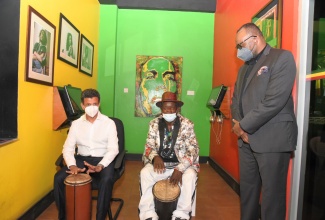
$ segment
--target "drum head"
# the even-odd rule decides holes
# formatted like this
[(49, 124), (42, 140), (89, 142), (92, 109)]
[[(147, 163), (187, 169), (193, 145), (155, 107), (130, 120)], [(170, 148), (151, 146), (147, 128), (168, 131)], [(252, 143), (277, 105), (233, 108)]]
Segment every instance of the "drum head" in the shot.
[(159, 180), (153, 187), (153, 194), (156, 199), (163, 202), (170, 202), (175, 200), (179, 197), (180, 193), (180, 187), (177, 185), (173, 186), (173, 185), (169, 183), (169, 180)]
[(77, 174), (72, 174), (66, 177), (65, 181), (63, 182), (67, 185), (71, 185), (74, 186), (78, 185), (78, 186), (87, 184), (93, 180), (91, 179), (90, 175), (83, 173), (79, 173)]

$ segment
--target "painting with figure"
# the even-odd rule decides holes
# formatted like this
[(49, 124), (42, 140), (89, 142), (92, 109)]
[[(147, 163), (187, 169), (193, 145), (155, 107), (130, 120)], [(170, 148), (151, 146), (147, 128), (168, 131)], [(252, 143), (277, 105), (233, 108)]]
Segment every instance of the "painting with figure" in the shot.
[(49, 76), (49, 63), (48, 61), (50, 54), (47, 48), (50, 48), (50, 43), (51, 33), (42, 27), (39, 23), (35, 22), (34, 23), (34, 36), (33, 38), (34, 42), (32, 58), (32, 71), (41, 74), (45, 74), (43, 75)]
[(182, 69), (183, 57), (167, 56), (155, 56), (138, 55), (136, 58), (136, 84), (135, 107), (135, 117), (154, 117), (161, 113), (160, 108), (156, 107), (156, 102), (160, 101), (163, 93), (166, 91), (170, 91), (176, 93), (179, 100), (180, 100), (181, 95)]
[(64, 16), (61, 12), (60, 14), (60, 27), (58, 47), (58, 51), (57, 58), (75, 67), (78, 67), (78, 62), (79, 56), (78, 58), (79, 51), (80, 31)]
[(276, 48), (280, 48), (281, 40), (281, 18), (280, 14), (281, 10), (279, 9), (281, 5), (282, 1), (280, 0), (276, 0), (274, 1), (273, 1), (255, 15), (253, 16), (252, 21), (254, 23), (259, 27), (267, 43), (271, 46)]
[(56, 29), (54, 25), (50, 22), (43, 16), (33, 8), (29, 5), (28, 12), (28, 24), (27, 35), (26, 58), (26, 69), (25, 73), (26, 75), (25, 80), (29, 82), (37, 83), (50, 86), (53, 86), (54, 70), (54, 60), (55, 34)]

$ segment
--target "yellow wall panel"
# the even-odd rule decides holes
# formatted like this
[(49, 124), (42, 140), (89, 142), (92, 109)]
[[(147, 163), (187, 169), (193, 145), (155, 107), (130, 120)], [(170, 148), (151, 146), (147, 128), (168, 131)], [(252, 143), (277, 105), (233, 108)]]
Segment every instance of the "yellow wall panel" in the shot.
[[(52, 1), (30, 0), (21, 0), (20, 19), (19, 57), (18, 78), (18, 140), (9, 144), (0, 146), (0, 166), (2, 171), (0, 175), (0, 219), (17, 219), (42, 198), (53, 189), (53, 178), (56, 171), (55, 162), (57, 158), (60, 155), (66, 136), (67, 129), (56, 131), (52, 131), (53, 97), (53, 87), (25, 81), (26, 50), (27, 36), (28, 12), (28, 6), (32, 6), (37, 11), (56, 26), (56, 33), (54, 61), (54, 86), (62, 86), (68, 84), (84, 89), (87, 88), (97, 88), (97, 56), (99, 32), (99, 11), (100, 5), (98, 0), (60, 0)], [(94, 44), (93, 78), (87, 75), (82, 73), (76, 68), (56, 58), (57, 54), (59, 29), (59, 24), (60, 12), (83, 34)]]

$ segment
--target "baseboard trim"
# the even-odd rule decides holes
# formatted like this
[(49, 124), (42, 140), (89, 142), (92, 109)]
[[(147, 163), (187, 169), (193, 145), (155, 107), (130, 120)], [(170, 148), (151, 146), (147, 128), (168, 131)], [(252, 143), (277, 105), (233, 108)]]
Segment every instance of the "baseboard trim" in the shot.
[(219, 166), (215, 161), (210, 158), (208, 160), (209, 165), (219, 174), (232, 189), (239, 195), (240, 193), (239, 183), (225, 171), (224, 170), (224, 169)]
[[(133, 161), (141, 161), (142, 159), (142, 154), (133, 154), (127, 153), (125, 157), (126, 157), (126, 160)], [(209, 159), (209, 157), (205, 156), (200, 156), (199, 162), (202, 163), (207, 163)]]
[(134, 161), (141, 161), (142, 159), (142, 154), (133, 154), (127, 153), (125, 157), (127, 159), (125, 160)]
[(35, 219), (49, 207), (54, 201), (54, 197), (53, 190), (52, 190), (46, 195), (38, 202), (27, 211), (20, 217), (19, 216), (18, 220), (26, 220)]

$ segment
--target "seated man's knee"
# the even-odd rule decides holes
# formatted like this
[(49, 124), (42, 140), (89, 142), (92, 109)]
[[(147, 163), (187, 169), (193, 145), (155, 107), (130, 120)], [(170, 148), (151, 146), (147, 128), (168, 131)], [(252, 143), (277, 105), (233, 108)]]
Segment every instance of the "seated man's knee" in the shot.
[(114, 183), (114, 177), (112, 176), (101, 176), (101, 180), (102, 182), (111, 184)]
[(190, 181), (194, 179), (196, 180), (197, 176), (197, 172), (193, 169), (190, 168), (186, 170), (183, 174), (183, 181)]
[(67, 169), (63, 169), (59, 170), (59, 171), (55, 173), (54, 177), (54, 181), (57, 182), (64, 182), (65, 178), (69, 175), (65, 172), (66, 170)]
[(151, 173), (153, 170), (153, 166), (148, 165), (144, 167), (143, 167), (140, 172), (140, 178), (144, 178), (150, 175), (151, 175)]

